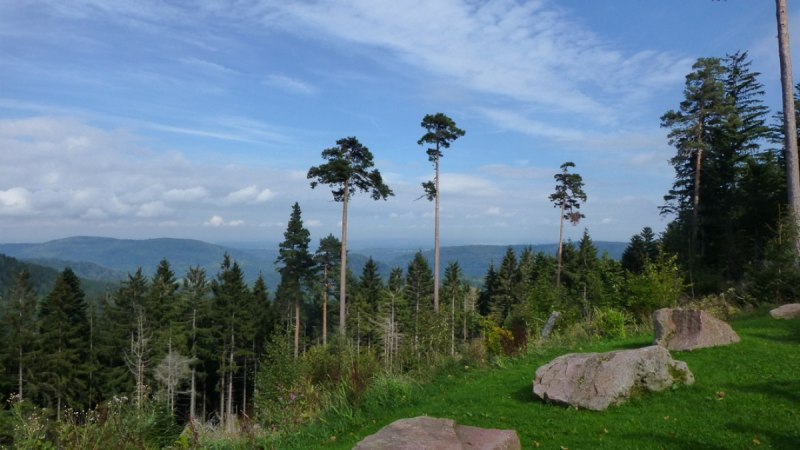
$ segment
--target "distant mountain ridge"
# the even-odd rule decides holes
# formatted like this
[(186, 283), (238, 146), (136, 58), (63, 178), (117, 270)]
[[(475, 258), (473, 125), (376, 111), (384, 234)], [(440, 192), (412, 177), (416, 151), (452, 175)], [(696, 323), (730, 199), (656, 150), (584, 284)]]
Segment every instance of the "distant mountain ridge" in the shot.
[[(190, 266), (199, 266), (205, 269), (209, 278), (215, 276), (226, 253), (242, 267), (248, 282), (253, 282), (261, 272), (272, 292), (280, 279), (274, 267), (279, 249), (248, 249), (228, 247), (190, 239), (163, 238), (140, 240), (119, 239), (99, 237), (77, 236), (35, 244), (0, 244), (0, 253), (19, 259), (60, 270), (69, 265), (81, 278), (102, 281), (120, 281), (140, 267), (147, 276), (152, 276), (162, 258), (168, 260), (177, 277), (181, 278)], [(467, 279), (474, 282), (482, 280), (492, 262), (498, 267), (510, 246), (518, 257), (528, 246), (535, 252), (555, 254), (558, 244), (533, 245), (518, 244), (514, 245), (467, 245), (441, 247), (442, 269), (451, 262), (457, 261)], [(407, 249), (367, 248), (349, 252), (348, 267), (358, 277), (369, 257), (373, 258), (383, 276), (387, 277), (392, 268), (399, 267), (405, 270), (417, 251), (421, 251), (432, 266), (433, 249)], [(619, 259), (628, 243), (617, 242), (595, 241), (599, 253), (607, 252), (610, 257)]]

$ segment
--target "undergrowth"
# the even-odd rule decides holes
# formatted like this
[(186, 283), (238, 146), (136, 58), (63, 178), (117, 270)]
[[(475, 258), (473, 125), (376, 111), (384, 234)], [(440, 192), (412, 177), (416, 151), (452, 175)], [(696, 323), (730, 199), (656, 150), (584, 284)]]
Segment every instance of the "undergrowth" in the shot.
[(517, 430), (524, 448), (578, 449), (583, 448), (636, 449), (698, 448), (711, 449), (734, 448), (756, 448), (795, 449), (800, 437), (800, 322), (775, 320), (762, 316), (731, 323), (742, 339), (737, 345), (673, 353), (673, 357), (686, 362), (696, 377), (695, 385), (643, 396), (603, 412), (580, 410), (545, 404), (533, 395), (531, 383), (535, 370), (555, 357), (568, 352), (605, 351), (649, 345), (653, 335), (649, 334), (610, 341), (597, 341), (581, 344), (573, 342), (553, 342), (548, 346), (531, 346), (528, 354), (520, 358), (506, 360), (501, 368), (476, 368), (470, 365), (450, 364), (440, 371), (431, 382), (422, 384), (403, 378), (386, 378), (374, 385), (374, 398), (343, 414), (332, 412), (294, 434), (264, 444), (269, 448), (351, 448), (361, 439), (397, 419), (425, 415), (450, 418), (466, 425)]

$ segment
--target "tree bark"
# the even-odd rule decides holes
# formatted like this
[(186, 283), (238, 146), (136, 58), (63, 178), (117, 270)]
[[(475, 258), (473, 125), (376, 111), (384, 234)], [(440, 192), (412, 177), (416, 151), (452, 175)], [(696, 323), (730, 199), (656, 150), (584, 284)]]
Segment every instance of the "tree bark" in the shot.
[[(439, 158), (437, 157), (434, 162), (435, 168), (435, 175), (434, 179), (435, 185), (435, 229), (434, 252), (434, 312), (439, 313), (439, 299), (440, 257), (439, 226), (440, 228), (440, 192), (439, 169)], [(437, 142), (437, 155), (439, 151), (439, 145)]]
[(294, 304), (295, 308), (295, 319), (294, 342), (294, 356), (296, 360), (299, 355), (300, 326), (300, 304), (299, 291), (296, 295)]
[(194, 308), (192, 312), (192, 354), (193, 360), (192, 364), (190, 398), (190, 421), (194, 421), (196, 417), (196, 370), (195, 366), (197, 357), (196, 352), (196, 308)]
[(327, 345), (327, 318), (328, 314), (327, 310), (328, 294), (329, 285), (328, 276), (328, 264), (324, 264), (323, 285), (323, 318), (322, 329), (323, 337), (323, 345)]
[(562, 267), (563, 245), (564, 212), (566, 206), (562, 203), (560, 211), (560, 224), (559, 241), (557, 253), (557, 265), (556, 282), (556, 286), (557, 290), (560, 289), (560, 284)]
[(22, 346), (20, 346), (18, 355), (19, 359), (18, 370), (18, 397), (19, 395), (18, 401), (21, 402), (24, 400), (23, 391), (23, 355)]
[(785, 147), (785, 155), (787, 178), (788, 201), (793, 227), (793, 246), (795, 257), (795, 265), (800, 259), (800, 212), (800, 166), (798, 162), (798, 152), (797, 133), (795, 119), (795, 108), (793, 92), (793, 81), (791, 59), (789, 29), (786, 0), (776, 0), (776, 11), (782, 91)]
[(340, 303), (339, 307), (340, 311), (340, 333), (342, 336), (346, 336), (346, 287), (347, 255), (347, 214), (349, 195), (349, 179), (344, 182), (342, 225), (341, 258), (340, 279)]

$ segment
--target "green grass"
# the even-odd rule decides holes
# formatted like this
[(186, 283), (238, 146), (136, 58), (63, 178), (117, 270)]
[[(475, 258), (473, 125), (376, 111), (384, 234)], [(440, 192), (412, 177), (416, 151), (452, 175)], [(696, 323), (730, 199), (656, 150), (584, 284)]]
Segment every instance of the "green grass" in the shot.
[(689, 352), (672, 352), (674, 358), (685, 361), (695, 375), (696, 383), (691, 386), (643, 396), (603, 412), (595, 412), (544, 404), (533, 395), (531, 381), (536, 369), (558, 355), (570, 352), (606, 351), (649, 345), (650, 336), (586, 345), (581, 348), (545, 349), (509, 363), (502, 369), (467, 369), (455, 365), (428, 383), (417, 387), (404, 398), (381, 404), (374, 402), (351, 415), (337, 417), (306, 427), (299, 433), (273, 445), (278, 448), (313, 448), (348, 449), (361, 439), (397, 419), (424, 415), (454, 419), (461, 424), (492, 428), (516, 429), (524, 449), (538, 448), (555, 449), (729, 449), (800, 449), (800, 321), (777, 321), (765, 316), (737, 321), (731, 324), (743, 340), (738, 344)]

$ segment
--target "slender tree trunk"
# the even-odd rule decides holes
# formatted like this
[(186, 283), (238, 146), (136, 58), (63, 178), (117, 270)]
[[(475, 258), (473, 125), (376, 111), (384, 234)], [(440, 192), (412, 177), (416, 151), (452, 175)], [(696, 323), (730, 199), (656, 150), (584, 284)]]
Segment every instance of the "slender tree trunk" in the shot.
[(193, 358), (191, 373), (190, 403), (190, 421), (194, 421), (196, 417), (196, 370), (195, 366), (197, 357), (196, 352), (196, 307), (192, 312), (192, 360)]
[(349, 179), (344, 182), (342, 225), (341, 257), (340, 280), (340, 299), (339, 303), (340, 315), (340, 335), (346, 336), (346, 282), (347, 260), (347, 214), (349, 195)]
[(233, 380), (234, 354), (235, 344), (233, 331), (233, 327), (231, 327), (231, 348), (229, 354), (229, 365), (228, 386), (226, 420), (226, 425), (229, 432), (233, 431), (234, 422), (233, 417)]
[(800, 164), (798, 160), (798, 152), (797, 133), (795, 119), (795, 108), (793, 92), (793, 81), (791, 59), (789, 29), (786, 0), (776, 0), (776, 9), (781, 77), (783, 106), (785, 150), (785, 154), (787, 177), (787, 185), (789, 207), (794, 227), (794, 242), (795, 264), (800, 260), (800, 214)]
[(299, 355), (300, 328), (300, 300), (299, 295), (295, 294), (295, 310), (295, 317), (294, 343), (294, 356), (296, 360)]
[(560, 288), (562, 266), (563, 246), (564, 213), (565, 205), (562, 202), (560, 212), (560, 225), (559, 240), (557, 254), (557, 265), (556, 280), (556, 284), (557, 292)]
[(455, 294), (452, 294), (451, 299), (451, 356), (455, 356)]
[(463, 297), (463, 328), (462, 330), (463, 334), (463, 338), (462, 342), (466, 344), (467, 338), (467, 300), (468, 296), (471, 296), (471, 292), (469, 290)]
[(697, 148), (695, 160), (694, 186), (693, 193), (693, 205), (691, 231), (690, 252), (690, 271), (693, 270), (693, 262), (695, 254), (699, 251), (697, 244), (698, 242), (699, 218), (701, 199), (702, 167), (703, 169), (703, 139), (705, 115), (702, 110), (699, 119), (699, 125), (697, 139)]
[[(434, 251), (434, 312), (439, 313), (439, 290), (440, 268), (440, 244), (439, 240), (440, 218), (440, 191), (439, 168), (439, 159), (437, 155), (434, 161), (435, 171), (435, 175), (434, 179), (435, 185), (435, 228)], [(439, 150), (439, 144), (437, 144), (437, 154)]]
[(322, 332), (323, 336), (323, 345), (327, 345), (327, 320), (328, 314), (327, 310), (328, 294), (329, 285), (328, 276), (328, 265), (324, 263), (323, 288), (323, 324), (323, 328)]
[(19, 359), (18, 370), (18, 390), (19, 402), (22, 402), (24, 400), (23, 385), (23, 352), (22, 347), (20, 345), (18, 355)]

